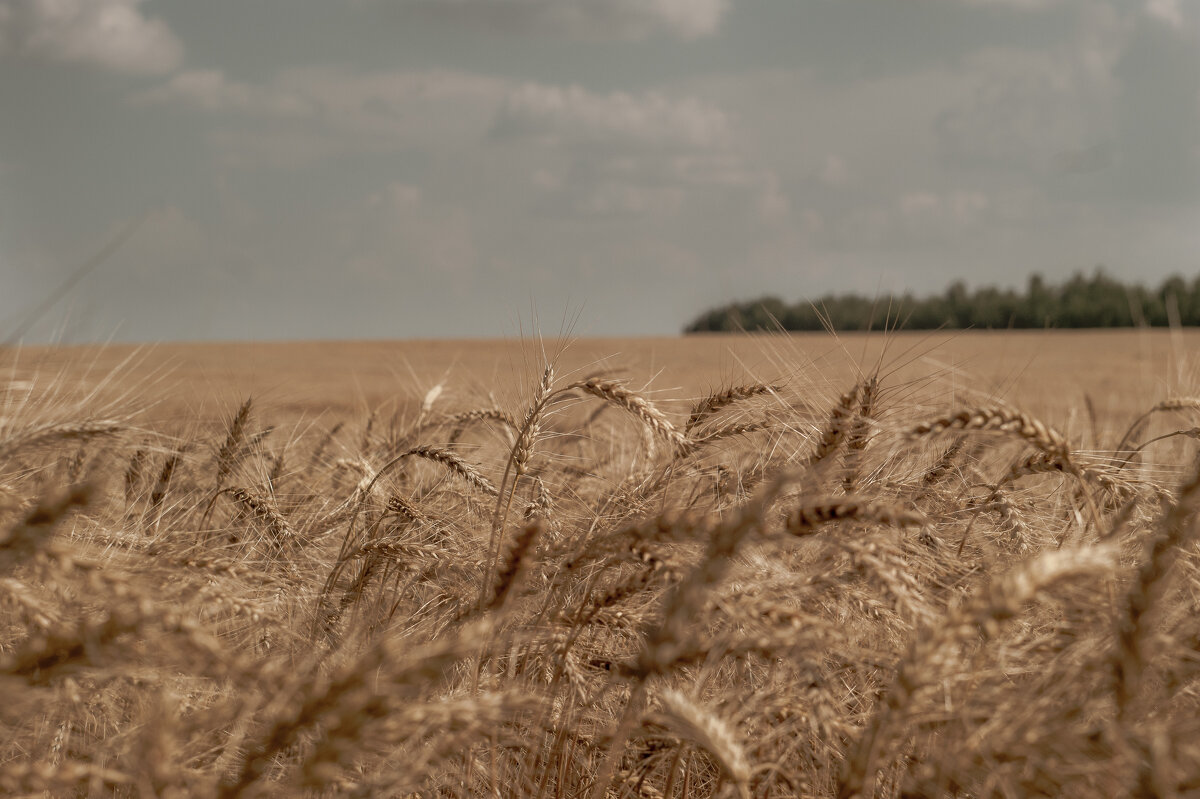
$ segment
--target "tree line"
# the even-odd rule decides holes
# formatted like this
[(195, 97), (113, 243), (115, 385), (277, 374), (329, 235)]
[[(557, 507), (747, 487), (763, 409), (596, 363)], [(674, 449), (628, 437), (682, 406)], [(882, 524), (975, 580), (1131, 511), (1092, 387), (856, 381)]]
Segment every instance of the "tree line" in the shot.
[(1200, 274), (1189, 281), (1177, 275), (1164, 280), (1156, 289), (1122, 282), (1097, 269), (1089, 276), (1079, 272), (1062, 284), (1050, 285), (1038, 274), (1031, 275), (1023, 291), (986, 286), (970, 290), (962, 280), (952, 283), (942, 294), (919, 298), (910, 293), (872, 297), (855, 294), (833, 294), (789, 304), (774, 296), (743, 302), (736, 302), (708, 310), (688, 324), (684, 332), (776, 330), (807, 331), (829, 328), (842, 331), (878, 328), (885, 324), (910, 329), (1090, 328), (1181, 325), (1200, 325)]

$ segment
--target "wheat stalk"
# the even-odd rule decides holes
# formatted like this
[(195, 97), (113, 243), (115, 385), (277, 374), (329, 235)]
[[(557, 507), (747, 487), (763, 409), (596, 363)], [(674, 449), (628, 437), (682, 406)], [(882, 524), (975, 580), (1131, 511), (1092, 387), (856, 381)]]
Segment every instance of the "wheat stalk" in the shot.
[(126, 426), (122, 422), (111, 420), (98, 420), (94, 421), (51, 424), (23, 431), (0, 441), (0, 458), (6, 458), (21, 450), (28, 449), (56, 441), (86, 441), (94, 438), (114, 435), (124, 430)]
[(828, 421), (819, 438), (813, 454), (809, 458), (810, 465), (815, 465), (823, 461), (831, 455), (845, 436), (847, 422), (852, 416), (854, 407), (859, 395), (860, 385), (856, 384), (849, 390), (841, 395), (831, 411)]
[(241, 456), (246, 425), (248, 421), (252, 405), (252, 397), (248, 397), (240, 407), (232, 419), (225, 439), (216, 455), (216, 490), (220, 490), (224, 482), (231, 474)]
[(877, 502), (842, 496), (807, 501), (799, 508), (787, 515), (786, 530), (793, 535), (802, 536), (814, 533), (818, 528), (835, 521), (847, 520), (868, 521), (889, 526), (926, 526), (929, 520), (920, 512), (899, 504)]
[(780, 387), (762, 383), (753, 383), (734, 386), (719, 392), (713, 393), (696, 403), (684, 427), (684, 432), (687, 433), (708, 417), (723, 410), (736, 403), (758, 396), (769, 393), (776, 393), (780, 391)]
[(628, 389), (620, 382), (613, 380), (606, 380), (594, 377), (565, 387), (563, 391), (578, 389), (627, 411), (639, 419), (652, 431), (678, 448), (686, 449), (690, 446), (690, 442), (659, 409), (642, 396)]
[(1070, 463), (1069, 446), (1065, 438), (1051, 427), (1025, 412), (1002, 405), (992, 405), (979, 408), (964, 409), (915, 426), (905, 436), (911, 441), (918, 441), (948, 431), (992, 431), (1008, 433), (1024, 439), (1048, 455), (1060, 458), (1066, 463)]
[(1200, 410), (1200, 397), (1191, 397), (1182, 396), (1168, 398), (1157, 403), (1135, 420), (1127, 430), (1115, 448), (1115, 453), (1125, 452), (1132, 443), (1134, 438), (1138, 436), (1152, 415), (1161, 412), (1193, 410)]
[(934, 628), (913, 637), (906, 654), (897, 667), (895, 678), (862, 732), (849, 749), (839, 781), (838, 798), (845, 799), (874, 794), (872, 783), (878, 756), (894, 726), (902, 722), (905, 712), (925, 689), (936, 682), (947, 666), (953, 647), (969, 641), (982, 632), (996, 633), (998, 625), (1015, 617), (1046, 588), (1062, 580), (1111, 568), (1114, 552), (1111, 548), (1089, 547), (1080, 549), (1046, 552), (1005, 575), (987, 587)]
[(663, 709), (665, 726), (679, 733), (711, 755), (719, 765), (725, 777), (732, 782), (740, 799), (750, 799), (752, 772), (748, 758), (736, 732), (731, 725), (708, 708), (703, 707), (678, 690), (666, 689), (657, 694)]
[(454, 453), (447, 450), (431, 446), (421, 446), (410, 449), (399, 457), (413, 456), (443, 465), (450, 471), (481, 492), (493, 497), (498, 496), (499, 491), (478, 469)]

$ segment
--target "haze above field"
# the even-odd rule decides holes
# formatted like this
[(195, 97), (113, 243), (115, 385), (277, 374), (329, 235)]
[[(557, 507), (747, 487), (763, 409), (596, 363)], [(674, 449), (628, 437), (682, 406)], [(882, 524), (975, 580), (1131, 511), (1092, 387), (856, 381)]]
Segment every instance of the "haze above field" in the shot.
[(581, 335), (671, 334), (706, 307), (770, 293), (792, 300), (833, 291), (938, 291), (954, 279), (1014, 286), (1035, 270), (1053, 281), (1103, 262), (1117, 278), (1155, 283), (1170, 273), (1196, 274), (1200, 215), (1200, 11), (1180, 0), (927, 0), (907, 3), (722, 0), (288, 0), (0, 0), (0, 334), (4, 334), (129, 221), (145, 216), (134, 237), (50, 313), (30, 339), (129, 340), (512, 336), (535, 315), (550, 335), (568, 318)]

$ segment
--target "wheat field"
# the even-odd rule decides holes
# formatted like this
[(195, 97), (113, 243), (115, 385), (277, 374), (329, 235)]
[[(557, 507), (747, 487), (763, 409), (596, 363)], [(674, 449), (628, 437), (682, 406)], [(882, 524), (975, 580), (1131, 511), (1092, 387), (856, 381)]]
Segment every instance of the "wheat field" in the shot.
[(1195, 538), (1199, 497), (1200, 336), (1191, 331), (706, 337), (650, 340), (233, 345), (24, 349), (0, 353), (0, 793), (13, 796), (648, 797), (1200, 796), (1200, 555)]

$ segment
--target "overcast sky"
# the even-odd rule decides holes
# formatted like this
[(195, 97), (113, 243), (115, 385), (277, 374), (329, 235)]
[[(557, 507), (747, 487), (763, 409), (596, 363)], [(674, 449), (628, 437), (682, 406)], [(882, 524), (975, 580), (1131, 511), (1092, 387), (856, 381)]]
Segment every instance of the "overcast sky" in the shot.
[(512, 336), (537, 319), (548, 334), (569, 318), (580, 335), (670, 334), (710, 305), (771, 293), (792, 300), (832, 291), (939, 291), (950, 281), (1021, 286), (1032, 271), (1056, 280), (1103, 263), (1117, 277), (1156, 282), (1170, 273), (1200, 273), (1200, 1), (1175, 0), (0, 0), (0, 337), (131, 220), (144, 220), (131, 239), (59, 304), (34, 338), (150, 340)]

